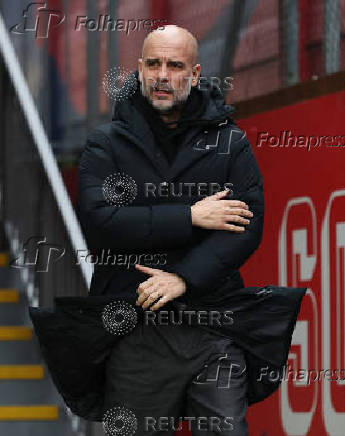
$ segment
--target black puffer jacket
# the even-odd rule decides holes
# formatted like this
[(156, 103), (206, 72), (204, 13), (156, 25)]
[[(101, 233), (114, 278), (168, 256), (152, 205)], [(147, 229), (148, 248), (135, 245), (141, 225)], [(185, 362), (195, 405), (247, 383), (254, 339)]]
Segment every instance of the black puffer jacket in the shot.
[[(131, 305), (131, 298), (115, 299), (111, 295), (101, 296), (55, 298), (55, 308), (30, 308), (30, 313), (40, 344), (42, 352), (56, 386), (68, 407), (77, 415), (91, 421), (101, 421), (104, 413), (104, 400), (106, 385), (105, 367), (107, 359), (118, 340), (125, 340), (125, 336), (111, 335), (103, 321), (104, 309), (113, 304), (118, 307), (128, 304), (125, 309), (112, 309), (112, 319), (119, 328), (131, 326), (129, 330), (139, 323), (145, 322), (142, 308)], [(263, 287), (250, 287), (233, 290), (226, 302), (214, 307), (219, 314), (231, 310), (232, 323), (213, 323), (207, 326), (201, 325), (197, 320), (197, 315), (189, 319), (187, 315), (183, 318), (189, 324), (191, 319), (193, 324), (209, 329), (215, 330), (220, 334), (232, 337), (243, 350), (245, 355), (248, 381), (248, 403), (251, 405), (266, 398), (278, 388), (284, 377), (284, 372), (293, 333), (301, 302), (307, 288), (281, 287), (270, 285)], [(197, 314), (209, 306), (187, 306), (187, 312)], [(166, 310), (176, 310), (173, 302), (166, 305)], [(137, 313), (137, 322), (133, 323), (132, 311)], [(119, 314), (123, 321), (115, 321)]]
[[(249, 405), (268, 397), (280, 385), (280, 378), (269, 378), (270, 371), (281, 374), (287, 359), (293, 332), (302, 299), (307, 289), (273, 286), (245, 288), (238, 270), (259, 245), (262, 235), (264, 212), (263, 184), (260, 173), (248, 141), (228, 117), (232, 109), (227, 106), (215, 88), (205, 95), (208, 100), (204, 115), (198, 120), (188, 119), (189, 128), (181, 144), (179, 152), (171, 168), (156, 145), (150, 129), (130, 99), (117, 107), (113, 122), (99, 127), (90, 133), (85, 150), (80, 160), (78, 210), (81, 223), (90, 249), (99, 256), (92, 280), (90, 296), (57, 298), (54, 308), (30, 308), (30, 315), (40, 342), (42, 352), (57, 388), (72, 411), (85, 419), (102, 421), (105, 386), (105, 363), (113, 347), (121, 337), (110, 334), (103, 321), (104, 310), (109, 302), (129, 305), (128, 313), (136, 312), (140, 323), (144, 309), (133, 304), (137, 297), (136, 286), (148, 277), (135, 270), (133, 264), (141, 254), (140, 263), (175, 272), (185, 278), (188, 285), (182, 299), (188, 311), (206, 310), (211, 308), (220, 312), (231, 310), (234, 323), (208, 326), (223, 335), (232, 337), (245, 352), (249, 386), (248, 395)], [(223, 188), (225, 183), (232, 183), (232, 198), (246, 201), (254, 215), (244, 233), (205, 230), (192, 227), (190, 205), (202, 197), (197, 187), (198, 182), (203, 195), (212, 182)], [(106, 259), (102, 258), (102, 251), (109, 248), (114, 256), (108, 262), (116, 265), (104, 265)], [(151, 193), (162, 183), (160, 195), (146, 195), (145, 183), (149, 183)], [(167, 310), (181, 309), (176, 298), (161, 309)], [(116, 309), (112, 314), (114, 323), (121, 327), (132, 317), (119, 322)], [(169, 187), (175, 188), (175, 195), (165, 195)], [(264, 368), (266, 375), (261, 377)]]
[[(134, 104), (135, 95), (116, 106), (112, 122), (98, 127), (89, 134), (86, 146), (79, 163), (78, 215), (84, 231), (89, 249), (99, 256), (92, 279), (90, 295), (114, 294), (119, 297), (133, 295), (139, 283), (146, 280), (148, 276), (136, 270), (128, 261), (130, 254), (132, 260), (139, 259), (138, 263), (177, 273), (187, 281), (187, 291), (182, 300), (213, 303), (219, 302), (233, 290), (245, 286), (238, 270), (258, 247), (262, 236), (264, 216), (263, 181), (249, 142), (243, 133), (229, 117), (233, 108), (225, 104), (223, 97), (216, 87), (211, 87), (206, 91), (193, 90), (206, 101), (206, 108), (202, 116), (182, 120), (185, 126), (189, 126), (182, 138), (178, 153), (171, 167), (158, 146), (147, 122)], [(232, 198), (245, 201), (254, 215), (243, 234), (192, 227), (190, 206), (205, 196), (222, 189), (232, 183)], [(120, 207), (108, 203), (101, 186), (113, 176), (119, 183), (116, 189), (121, 189), (121, 181), (129, 180), (132, 185), (125, 189), (130, 197), (132, 187), (134, 200)], [(108, 249), (112, 254), (109, 263), (116, 258), (115, 265), (103, 265), (101, 252), (108, 254)], [(115, 201), (121, 201), (121, 195), (114, 194)]]

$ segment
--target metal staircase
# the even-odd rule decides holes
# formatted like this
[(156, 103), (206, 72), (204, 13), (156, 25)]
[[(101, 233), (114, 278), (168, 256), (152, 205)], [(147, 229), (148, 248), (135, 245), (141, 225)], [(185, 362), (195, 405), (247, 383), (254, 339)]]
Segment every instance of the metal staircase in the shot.
[[(2, 115), (0, 119), (0, 436), (103, 436), (102, 424), (86, 421), (74, 415), (66, 408), (51, 379), (43, 360), (28, 314), (28, 306), (52, 307), (56, 296), (87, 296), (93, 268), (86, 263), (77, 264), (75, 256), (78, 250), (86, 249), (86, 244), (68, 192), (66, 188), (40, 113), (19, 60), (0, 7), (0, 111)], [(9, 264), (9, 258), (18, 262)]]
[(13, 436), (77, 436), (72, 427), (66, 409), (51, 380), (40, 354), (39, 346), (33, 332), (28, 316), (28, 301), (18, 270), (8, 266), (8, 253), (0, 253), (0, 260), (0, 435)]

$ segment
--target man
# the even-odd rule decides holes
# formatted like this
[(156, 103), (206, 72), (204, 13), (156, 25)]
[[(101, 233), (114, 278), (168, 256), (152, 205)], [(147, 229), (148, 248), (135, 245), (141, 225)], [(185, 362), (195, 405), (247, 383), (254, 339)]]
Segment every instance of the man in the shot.
[[(238, 270), (258, 247), (262, 237), (264, 214), (263, 181), (248, 140), (229, 117), (233, 109), (226, 105), (219, 89), (213, 85), (202, 91), (197, 88), (201, 67), (197, 62), (197, 41), (186, 29), (170, 25), (161, 30), (157, 29), (146, 37), (138, 64), (138, 88), (131, 97), (115, 106), (113, 122), (100, 126), (89, 134), (87, 145), (80, 160), (78, 208), (80, 220), (90, 249), (96, 254), (107, 248), (118, 256), (114, 264), (96, 263), (89, 295), (115, 294), (119, 299), (131, 297), (139, 307), (156, 312), (202, 304), (208, 310), (221, 306), (231, 291), (245, 286)], [(107, 363), (105, 412), (117, 407), (124, 407), (134, 413), (140, 435), (173, 435), (180, 417), (187, 421), (193, 435), (229, 434), (235, 436), (248, 434), (245, 415), (248, 404), (245, 358), (235, 339), (223, 336), (199, 325), (172, 323), (163, 325), (139, 323), (130, 333), (123, 337), (115, 347)], [(135, 266), (118, 262), (119, 256), (135, 255), (141, 260)], [(236, 371), (219, 373), (219, 355)], [(201, 374), (206, 366), (208, 376), (201, 381)], [(157, 257), (165, 262), (151, 264)]]

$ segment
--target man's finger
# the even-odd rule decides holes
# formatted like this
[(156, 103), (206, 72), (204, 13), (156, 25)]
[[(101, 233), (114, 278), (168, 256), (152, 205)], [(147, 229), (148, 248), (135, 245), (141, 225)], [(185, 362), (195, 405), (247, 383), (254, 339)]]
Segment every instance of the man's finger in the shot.
[(153, 285), (154, 287), (154, 283), (149, 283), (144, 286), (141, 283), (137, 289), (137, 294), (140, 295), (144, 292), (149, 290)]
[(249, 208), (249, 206), (244, 202), (240, 200), (228, 200), (227, 202), (229, 207), (237, 207), (248, 210)]
[(150, 287), (155, 282), (154, 277), (150, 277), (150, 278), (139, 284), (138, 288), (137, 289), (137, 293), (139, 293), (139, 294), (145, 290), (146, 289)]
[(137, 269), (147, 274), (154, 275), (162, 272), (162, 270), (158, 269), (150, 268), (139, 264), (135, 264), (136, 269)]
[(227, 207), (225, 211), (226, 215), (237, 215), (245, 217), (253, 217), (253, 213), (250, 211), (246, 209), (237, 208), (233, 207), (229, 206), (231, 207)]
[(147, 299), (143, 302), (142, 307), (144, 309), (148, 308), (150, 306), (162, 295), (159, 290), (155, 290), (157, 291), (151, 293)]
[(144, 290), (140, 293), (138, 298), (136, 302), (137, 305), (142, 305), (143, 302), (146, 301), (147, 297), (148, 299), (150, 295), (156, 291), (157, 291), (157, 287), (155, 286), (151, 286), (151, 287)]
[(205, 197), (204, 200), (207, 200), (216, 201), (226, 196), (227, 196), (230, 191), (229, 189), (225, 189), (225, 190), (217, 192), (215, 194)]
[(232, 231), (234, 232), (243, 233), (245, 231), (245, 227), (241, 226), (239, 226), (231, 224), (224, 223), (222, 227), (222, 230)]
[(168, 302), (174, 298), (170, 297), (166, 296), (168, 295), (163, 295), (151, 308), (150, 310), (153, 311), (158, 309), (164, 305)]

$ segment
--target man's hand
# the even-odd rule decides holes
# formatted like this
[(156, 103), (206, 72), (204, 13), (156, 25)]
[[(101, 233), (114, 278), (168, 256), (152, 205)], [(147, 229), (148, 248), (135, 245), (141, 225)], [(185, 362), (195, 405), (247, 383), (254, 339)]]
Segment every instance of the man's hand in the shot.
[(167, 272), (157, 269), (146, 267), (139, 264), (135, 264), (136, 269), (151, 276), (150, 278), (140, 284), (137, 289), (139, 296), (136, 303), (146, 309), (154, 303), (156, 303), (149, 309), (153, 311), (160, 308), (169, 301), (185, 293), (186, 289), (186, 282), (176, 274)]
[[(203, 228), (217, 230), (227, 230), (241, 233), (246, 229), (242, 226), (238, 225), (238, 224), (242, 224), (246, 225), (250, 223), (249, 219), (244, 217), (252, 217), (253, 213), (249, 209), (247, 204), (238, 200), (221, 200), (228, 194), (229, 190), (225, 190), (204, 198), (191, 206), (192, 220), (192, 224)], [(232, 224), (227, 224), (230, 222), (238, 223), (236, 225)]]

